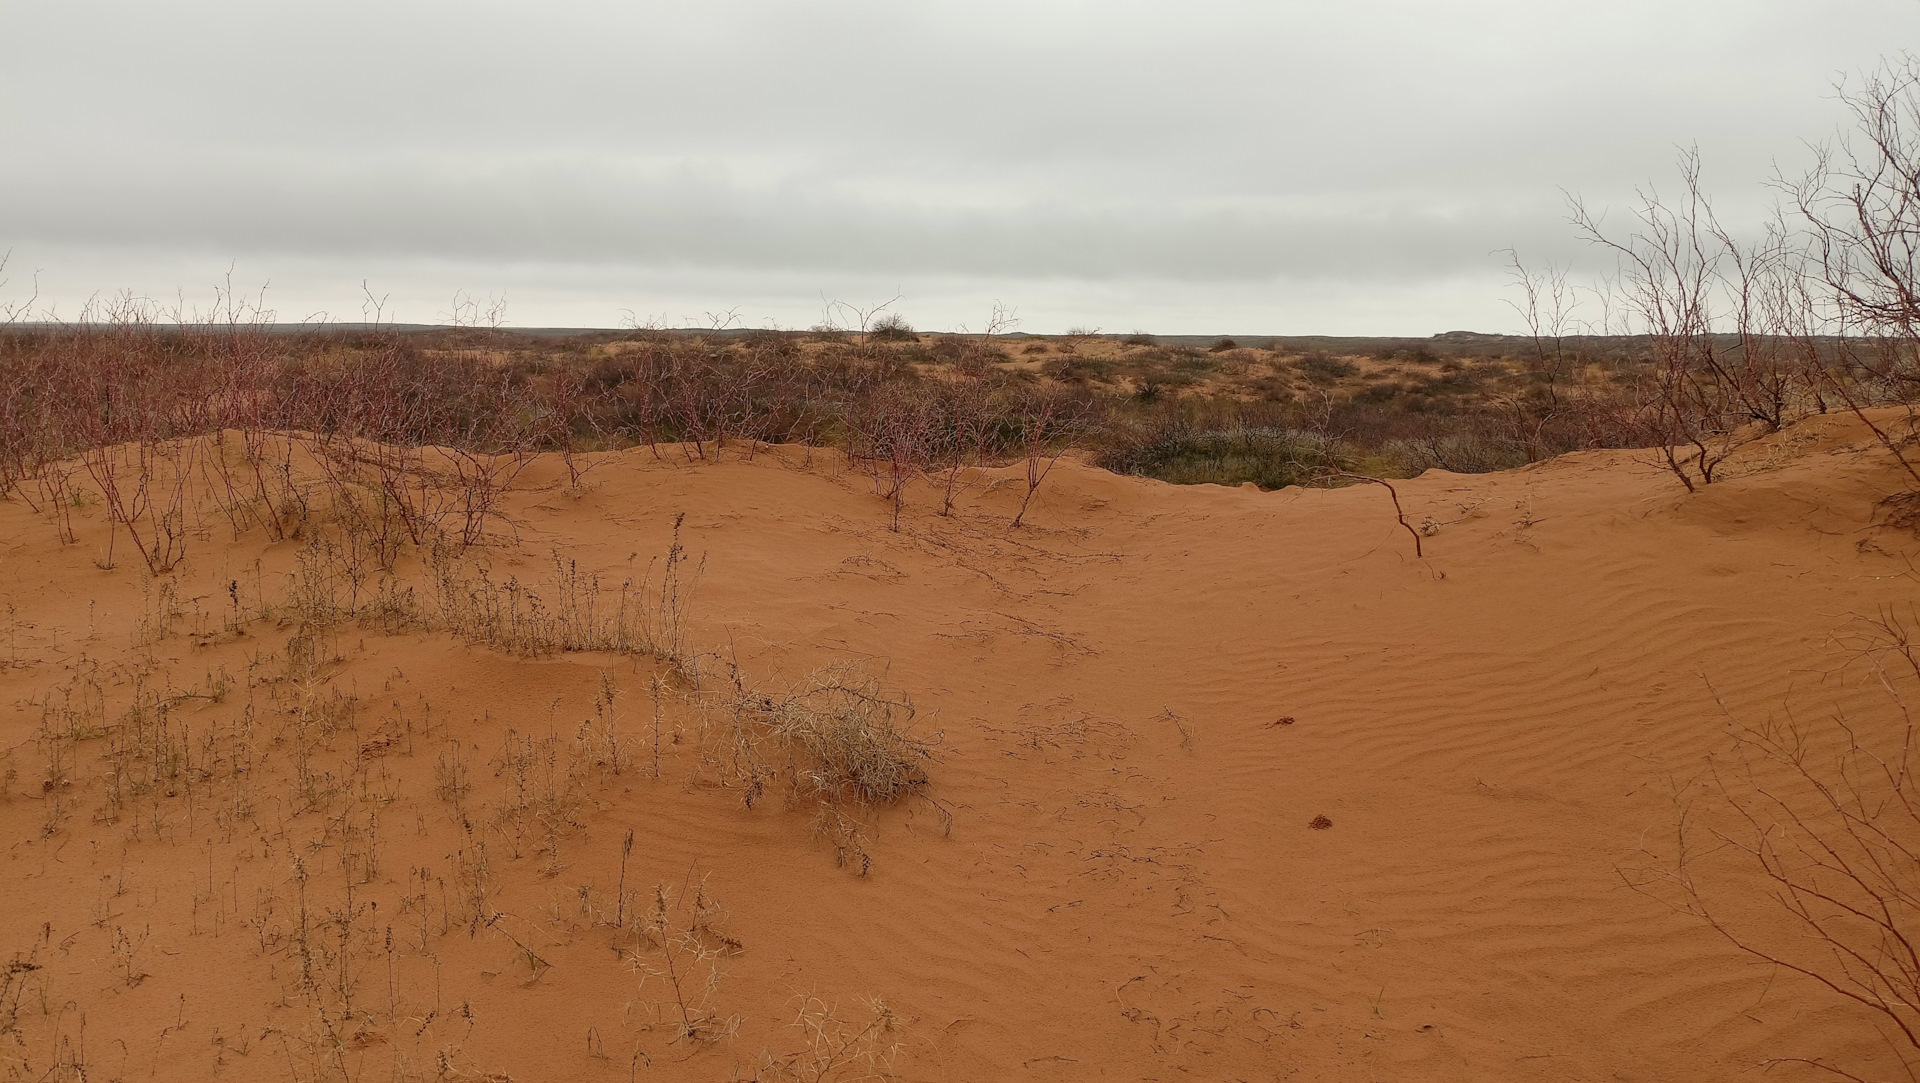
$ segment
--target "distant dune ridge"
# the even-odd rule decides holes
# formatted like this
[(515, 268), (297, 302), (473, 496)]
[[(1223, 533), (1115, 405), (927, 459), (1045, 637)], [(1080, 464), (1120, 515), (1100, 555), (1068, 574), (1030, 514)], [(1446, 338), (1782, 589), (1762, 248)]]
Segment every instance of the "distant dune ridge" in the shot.
[(987, 466), (945, 517), (938, 488), (892, 503), (830, 456), (788, 446), (694, 458), (629, 451), (538, 456), (516, 472), (471, 545), (413, 544), (384, 555), (343, 516), (319, 507), (282, 541), (219, 514), (207, 470), (187, 478), (190, 548), (169, 574), (151, 577), (122, 531), (108, 569), (108, 516), (82, 483), (62, 516), (0, 502), (1, 650), (0, 1079), (1150, 1079), (1477, 1080), (1737, 1078), (1772, 1060), (1817, 1059), (1868, 1079), (1902, 1073), (1886, 1018), (1717, 935), (1700, 910), (1750, 946), (1792, 954), (1808, 943), (1749, 854), (1738, 802), (1782, 778), (1731, 735), (1792, 717), (1818, 750), (1844, 715), (1864, 746), (1899, 749), (1915, 674), (1894, 664), (1920, 585), (1905, 473), (1857, 417), (1817, 415), (1733, 450), (1714, 483), (1688, 495), (1653, 452), (1595, 449), (1496, 474), (1427, 473), (1394, 485), (1426, 553), (1418, 559), (1383, 490), (1172, 486), (1061, 460), (1016, 528), (1025, 468)]

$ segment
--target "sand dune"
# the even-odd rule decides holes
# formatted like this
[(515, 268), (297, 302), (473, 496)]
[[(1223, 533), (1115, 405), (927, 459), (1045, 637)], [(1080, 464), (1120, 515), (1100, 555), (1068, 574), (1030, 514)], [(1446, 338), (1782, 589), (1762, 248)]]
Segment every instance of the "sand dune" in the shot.
[[(43, 1078), (83, 1061), (88, 1079), (327, 1078), (859, 1078), (885, 1065), (904, 1079), (1697, 1080), (1737, 1078), (1773, 1057), (1826, 1057), (1866, 1076), (1901, 1071), (1872, 1021), (1800, 977), (1759, 964), (1634, 881), (1671, 857), (1680, 805), (1695, 799), (1734, 718), (1842, 704), (1871, 719), (1878, 694), (1836, 640), (1855, 619), (1920, 597), (1913, 534), (1881, 522), (1904, 477), (1853, 420), (1822, 416), (1744, 448), (1721, 482), (1693, 496), (1635, 453), (1587, 451), (1503, 475), (1427, 475), (1398, 485), (1411, 519), (1435, 522), (1419, 560), (1380, 488), (1262, 491), (1164, 485), (1063, 463), (1018, 531), (1014, 484), (977, 490), (950, 519), (917, 493), (897, 533), (866, 480), (790, 448), (702, 463), (625, 451), (568, 494), (557, 462), (530, 468), (504, 509), (516, 536), (479, 550), (492, 575), (548, 590), (554, 551), (614, 583), (680, 540), (704, 562), (687, 629), (710, 687), (791, 688), (822, 667), (853, 662), (917, 706), (916, 732), (939, 739), (927, 793), (863, 820), (865, 874), (786, 801), (747, 802), (711, 734), (713, 701), (689, 699), (664, 661), (603, 652), (517, 657), (429, 627), (349, 620), (305, 642), (284, 601), (303, 543), (232, 535), (211, 513), (167, 594), (128, 565), (96, 567), (108, 528), (97, 507), (81, 509), (72, 546), (18, 503), (0, 505), (8, 668), (1, 672), (0, 957), (15, 959), (16, 1022), (0, 1043), (9, 1078)], [(113, 753), (143, 702), (187, 758), (165, 777), (147, 749)], [(1777, 924), (1750, 869), (1722, 861), (1711, 885), (1743, 920)], [(682, 950), (636, 933), (628, 908), (650, 909), (660, 884)], [(678, 1035), (687, 997), (704, 997), (716, 1037)], [(610, 727), (629, 759), (610, 764), (594, 736)], [(407, 556), (400, 574), (424, 599), (426, 572)], [(898, 1024), (871, 1028), (876, 996)]]

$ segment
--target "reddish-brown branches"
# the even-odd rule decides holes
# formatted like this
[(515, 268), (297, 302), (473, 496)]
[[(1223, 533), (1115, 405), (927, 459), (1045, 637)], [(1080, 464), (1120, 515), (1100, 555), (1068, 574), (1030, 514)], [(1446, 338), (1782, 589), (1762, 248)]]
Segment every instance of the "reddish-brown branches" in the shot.
[(1094, 406), (1089, 399), (1059, 389), (1039, 388), (1019, 396), (1014, 420), (1018, 427), (1019, 448), (1024, 466), (1025, 487), (1020, 506), (1011, 525), (1017, 527), (1022, 524), (1036, 494), (1057, 463), (1085, 434), (1095, 416)]
[[(1698, 152), (1690, 151), (1681, 157), (1682, 197), (1671, 206), (1650, 190), (1642, 193), (1635, 211), (1636, 231), (1623, 239), (1605, 231), (1598, 216), (1576, 199), (1572, 219), (1589, 241), (1613, 253), (1620, 261), (1619, 298), (1654, 355), (1650, 384), (1642, 399), (1640, 423), (1648, 442), (1660, 450), (1664, 464), (1689, 491), (1713, 482), (1717, 468), (1740, 443), (1743, 424), (1756, 418), (1777, 426), (1784, 405), (1764, 401), (1771, 350), (1758, 355), (1751, 344), (1764, 341), (1755, 294), (1769, 278), (1793, 273), (1780, 249), (1766, 245), (1743, 249), (1721, 226), (1702, 187)], [(1722, 330), (1730, 330), (1734, 341), (1723, 341)]]
[(1394, 507), (1397, 521), (1406, 530), (1413, 541), (1417, 558), (1424, 558), (1423, 546), (1420, 533), (1407, 520), (1396, 489), (1390, 482), (1380, 478), (1341, 471), (1324, 474), (1325, 477), (1379, 485), (1387, 489)]
[[(1920, 657), (1904, 623), (1887, 614), (1864, 625), (1854, 646), (1866, 673), (1884, 695), (1882, 708), (1869, 714), (1840, 713), (1812, 722), (1789, 715), (1754, 724), (1728, 716), (1734, 755), (1714, 764), (1707, 778), (1706, 801), (1683, 810), (1678, 849), (1654, 869), (1628, 873), (1629, 883), (1700, 919), (1739, 950), (1765, 963), (1803, 976), (1878, 1019), (1910, 1076), (1920, 1064), (1920, 779), (1920, 732), (1907, 700), (1920, 685)], [(1728, 881), (1756, 873), (1766, 888), (1764, 897), (1732, 890)], [(1818, 1057), (1790, 1058), (1851, 1080), (1862, 1075)], [(1704, 849), (1694, 844), (1703, 833), (1720, 845)]]

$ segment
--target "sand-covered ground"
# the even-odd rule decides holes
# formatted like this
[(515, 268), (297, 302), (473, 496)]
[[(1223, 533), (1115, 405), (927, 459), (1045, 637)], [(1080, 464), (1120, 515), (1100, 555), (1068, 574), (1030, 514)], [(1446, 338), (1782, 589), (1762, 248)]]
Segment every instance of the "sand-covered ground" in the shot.
[[(1693, 884), (1724, 919), (1759, 943), (1800, 944), (1739, 851), (1721, 796), (1738, 755), (1729, 728), (1843, 713), (1870, 738), (1897, 736), (1900, 717), (1872, 667), (1873, 621), (1905, 615), (1920, 593), (1919, 541), (1880, 501), (1912, 483), (1850, 418), (1820, 417), (1746, 447), (1715, 484), (1691, 496), (1641, 453), (1588, 452), (1493, 476), (1432, 473), (1397, 485), (1411, 521), (1432, 520), (1420, 560), (1379, 486), (1323, 491), (1174, 487), (1063, 462), (1017, 530), (1018, 469), (940, 517), (935, 496), (915, 490), (897, 531), (866, 477), (793, 448), (694, 462), (637, 449), (609, 457), (570, 492), (558, 461), (535, 464), (508, 495), (494, 540), (457, 558), (467, 590), (526, 586), (552, 611), (570, 574), (657, 584), (678, 520), (688, 603), (683, 654), (501, 650), (436, 617), (427, 561), (405, 552), (393, 581), (351, 582), (322, 516), (300, 538), (276, 542), (203, 509), (184, 564), (155, 582), (126, 548), (103, 570), (108, 525), (97, 503), (77, 510), (73, 545), (19, 502), (0, 504), (0, 841), (1, 1079), (79, 1079), (861, 1079), (1708, 1080), (1754, 1077), (1774, 1058), (1822, 1058), (1869, 1078), (1902, 1072), (1872, 1016), (1795, 973), (1760, 963), (1677, 906), (1682, 813), (1692, 816)], [(758, 801), (736, 740), (742, 702), (770, 703), (811, 687), (825, 667), (914, 706), (913, 731), (936, 745), (919, 792), (827, 823), (794, 779), (806, 765), (769, 757)]]

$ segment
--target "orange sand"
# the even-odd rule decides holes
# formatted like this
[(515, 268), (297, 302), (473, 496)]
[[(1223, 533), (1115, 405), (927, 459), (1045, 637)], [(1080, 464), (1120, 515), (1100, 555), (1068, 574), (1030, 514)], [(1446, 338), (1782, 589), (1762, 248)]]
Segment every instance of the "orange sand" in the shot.
[[(1875, 524), (1877, 502), (1903, 479), (1853, 421), (1830, 416), (1749, 446), (1724, 481), (1693, 497), (1634, 453), (1586, 452), (1504, 475), (1429, 475), (1399, 485), (1410, 516), (1444, 522), (1417, 561), (1380, 488), (1272, 492), (1163, 485), (1062, 463), (1021, 530), (1008, 531), (1017, 482), (974, 495), (948, 520), (918, 491), (897, 534), (867, 482), (786, 450), (695, 465), (631, 450), (589, 474), (585, 495), (566, 495), (557, 462), (531, 468), (508, 503), (520, 540), (485, 554), (496, 572), (539, 582), (554, 548), (616, 578), (666, 549), (675, 512), (706, 568), (694, 599), (693, 638), (765, 687), (782, 688), (823, 664), (856, 659), (918, 704), (920, 732), (943, 735), (930, 792), (954, 812), (950, 835), (920, 802), (882, 811), (869, 826), (870, 874), (841, 869), (805, 814), (765, 800), (750, 808), (698, 764), (690, 708), (669, 704), (661, 779), (638, 767), (590, 778), (557, 860), (486, 825), (497, 921), (461, 924), (443, 905), (461, 838), (435, 787), (435, 760), (462, 747), (477, 808), (505, 793), (498, 762), (509, 731), (571, 739), (611, 671), (622, 732), (650, 750), (652, 661), (592, 654), (518, 660), (438, 635), (341, 629), (338, 661), (304, 690), (273, 683), (290, 629), (256, 620), (239, 639), (215, 634), (235, 580), (248, 600), (279, 591), (300, 544), (231, 534), (213, 513), (176, 578), (186, 617), (155, 646), (150, 682), (188, 690), (224, 666), (234, 691), (175, 707), (190, 733), (220, 732), (254, 702), (262, 720), (246, 811), (223, 783), (131, 798), (108, 823), (102, 737), (82, 739), (65, 783), (51, 783), (40, 730), (52, 692), (99, 663), (110, 717), (126, 710), (144, 588), (125, 542), (117, 570), (94, 566), (107, 529), (96, 505), (81, 512), (74, 546), (16, 502), (0, 505), (0, 588), (10, 616), (1, 674), (0, 957), (35, 961), (15, 1033), (0, 1038), (0, 1066), (27, 1079), (84, 1059), (87, 1079), (329, 1078), (724, 1079), (803, 1049), (796, 996), (813, 992), (856, 1021), (878, 995), (902, 1020), (895, 1070), (902, 1079), (1697, 1080), (1737, 1078), (1771, 1057), (1825, 1056), (1867, 1075), (1898, 1067), (1870, 1022), (1802, 980), (1758, 964), (1622, 876), (1672, 848), (1677, 804), (1727, 737), (1708, 680), (1736, 715), (1765, 716), (1793, 693), (1854, 697), (1830, 638), (1853, 617), (1920, 598), (1912, 535)], [(705, 884), (737, 943), (712, 1004), (741, 1019), (737, 1036), (713, 1043), (670, 1040), (671, 989), (637, 971), (591, 907), (612, 907), (626, 829), (635, 831), (627, 888)], [(273, 703), (318, 702), (333, 689), (358, 698), (349, 725), (324, 745), (339, 791), (324, 810), (296, 811), (291, 748), (265, 737)], [(314, 924), (337, 944), (346, 883), (358, 882), (346, 940), (350, 1003), (295, 986), (296, 857), (309, 872)]]

